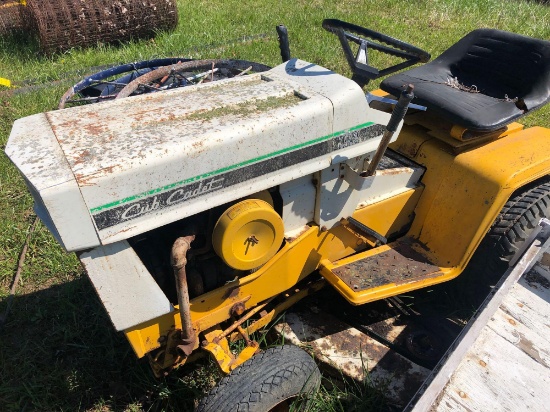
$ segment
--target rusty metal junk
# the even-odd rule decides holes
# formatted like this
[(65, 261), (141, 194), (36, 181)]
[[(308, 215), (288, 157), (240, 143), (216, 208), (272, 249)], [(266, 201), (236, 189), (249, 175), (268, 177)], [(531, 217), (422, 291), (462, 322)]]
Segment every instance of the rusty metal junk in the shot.
[(174, 271), (180, 315), (182, 325), (181, 334), (181, 343), (178, 347), (186, 356), (190, 355), (194, 348), (197, 338), (191, 322), (189, 295), (186, 273), (187, 253), (191, 246), (192, 241), (196, 238), (194, 235), (178, 238), (174, 243), (171, 254), (171, 263)]
[(176, 0), (27, 0), (27, 6), (22, 8), (29, 18), (25, 19), (28, 29), (38, 34), (41, 51), (45, 53), (50, 53), (68, 50), (73, 47), (82, 47), (95, 45), (99, 42), (106, 43), (113, 43), (126, 40), (151, 36), (157, 31), (175, 29), (178, 19)]
[(0, 0), (0, 36), (4, 36), (15, 30), (22, 28), (22, 19), (21, 8), (23, 7), (18, 1), (10, 0)]

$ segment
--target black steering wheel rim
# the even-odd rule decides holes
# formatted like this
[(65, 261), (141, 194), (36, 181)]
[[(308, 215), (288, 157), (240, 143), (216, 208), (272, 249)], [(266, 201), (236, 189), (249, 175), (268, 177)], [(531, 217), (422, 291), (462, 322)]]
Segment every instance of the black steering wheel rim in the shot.
[[(339, 20), (335, 19), (325, 19), (321, 25), (324, 29), (338, 36), (347, 60), (354, 74), (353, 79), (363, 86), (371, 80), (384, 76), (413, 65), (417, 63), (425, 63), (429, 61), (431, 57), (429, 53), (421, 49), (410, 44), (373, 30)], [(366, 56), (368, 52), (368, 48), (380, 51), (380, 52), (404, 59), (404, 61), (387, 68), (379, 70), (368, 64), (368, 62), (363, 63), (356, 60), (349, 45), (350, 41), (358, 44)]]
[[(372, 46), (382, 46), (381, 49), (387, 49), (388, 51), (395, 49), (417, 58), (419, 62), (425, 63), (429, 61), (431, 57), (429, 53), (415, 46), (379, 32), (350, 23), (335, 19), (325, 19), (322, 24), (322, 27), (326, 30), (337, 35), (339, 29), (345, 31), (346, 37), (350, 40), (358, 43), (358, 40), (363, 40)], [(368, 39), (370, 39), (391, 47), (385, 47), (382, 45), (374, 43)], [(359, 36), (350, 36), (350, 33), (353, 33)], [(398, 53), (400, 56), (402, 53)]]

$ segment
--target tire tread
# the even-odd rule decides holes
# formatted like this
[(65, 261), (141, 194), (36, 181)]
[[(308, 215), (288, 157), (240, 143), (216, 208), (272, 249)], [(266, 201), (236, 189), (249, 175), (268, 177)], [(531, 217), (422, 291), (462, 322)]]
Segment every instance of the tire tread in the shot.
[(303, 389), (307, 393), (317, 388), (320, 383), (320, 373), (317, 366), (309, 354), (296, 346), (288, 345), (270, 348), (254, 356), (221, 380), (198, 405), (197, 412), (203, 412), (214, 411), (218, 412), (233, 411), (260, 411), (265, 398), (286, 386), (288, 382), (301, 382), (306, 379)]
[(495, 240), (495, 244), (501, 259), (509, 261), (518, 249), (520, 243), (526, 240), (529, 234), (536, 226), (540, 218), (547, 217), (550, 213), (550, 177), (546, 177), (534, 185), (527, 186), (514, 194), (506, 204), (489, 233), (489, 236)]

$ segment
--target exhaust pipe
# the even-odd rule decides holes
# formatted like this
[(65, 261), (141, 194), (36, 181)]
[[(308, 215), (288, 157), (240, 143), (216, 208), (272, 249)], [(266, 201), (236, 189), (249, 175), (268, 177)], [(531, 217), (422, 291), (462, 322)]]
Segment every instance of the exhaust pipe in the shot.
[(181, 337), (182, 343), (176, 347), (188, 357), (193, 350), (196, 343), (197, 338), (191, 322), (190, 311), (189, 293), (188, 289), (186, 273), (187, 253), (191, 248), (191, 242), (195, 239), (194, 235), (177, 238), (173, 245), (171, 253), (171, 263), (175, 277), (178, 302), (182, 328), (181, 333)]

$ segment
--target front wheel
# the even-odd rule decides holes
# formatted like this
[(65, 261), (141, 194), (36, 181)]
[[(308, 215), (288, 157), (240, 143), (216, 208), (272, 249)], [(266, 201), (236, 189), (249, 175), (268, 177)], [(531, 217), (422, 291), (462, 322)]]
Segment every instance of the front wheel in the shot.
[(291, 403), (296, 402), (307, 402), (308, 398), (317, 390), (320, 384), (321, 376), (319, 369), (310, 355), (298, 347), (291, 345), (286, 345), (268, 349), (256, 355), (221, 380), (201, 401), (196, 412), (221, 412), (240, 411), (257, 412), (280, 411), (288, 410)]

